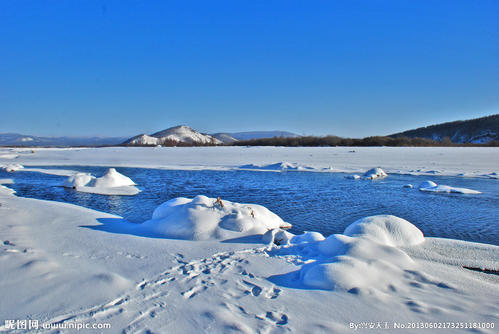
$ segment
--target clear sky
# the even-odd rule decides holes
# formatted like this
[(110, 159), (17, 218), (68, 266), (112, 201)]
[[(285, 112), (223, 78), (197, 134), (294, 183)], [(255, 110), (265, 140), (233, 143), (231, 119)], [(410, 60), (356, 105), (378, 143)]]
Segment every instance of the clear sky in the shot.
[(181, 1), (1, 0), (0, 5), (0, 132), (15, 132), (34, 135), (85, 135), (126, 136), (153, 132), (180, 124), (186, 124), (204, 132), (263, 130), (289, 130), (299, 134), (334, 135), (357, 137), (386, 134), (439, 122), (478, 117), (499, 112), (499, 1), (419, 0), (369, 1), (300, 1), (282, 0)]

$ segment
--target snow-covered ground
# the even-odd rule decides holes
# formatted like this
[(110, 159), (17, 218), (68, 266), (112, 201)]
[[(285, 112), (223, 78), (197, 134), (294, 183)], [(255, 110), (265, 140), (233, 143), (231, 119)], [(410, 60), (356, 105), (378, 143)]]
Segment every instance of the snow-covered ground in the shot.
[[(8, 331), (2, 320), (36, 319), (43, 323), (57, 323), (61, 326), (77, 323), (110, 323), (112, 328), (103, 333), (340, 333), (355, 332), (355, 326), (374, 326), (374, 333), (398, 326), (445, 326), (437, 332), (456, 332), (451, 327), (495, 326), (491, 328), (460, 329), (465, 332), (495, 333), (499, 325), (499, 275), (499, 247), (448, 239), (427, 238), (411, 223), (393, 216), (377, 216), (353, 222), (343, 233), (325, 238), (316, 232), (294, 237), (276, 228), (286, 223), (259, 204), (241, 204), (201, 196), (193, 199), (180, 198), (159, 206), (151, 218), (142, 225), (132, 225), (119, 217), (69, 204), (17, 197), (7, 188), (0, 185), (0, 261), (2, 272), (0, 279), (0, 331)], [(122, 166), (198, 169), (230, 169), (245, 165), (264, 166), (282, 162), (288, 167), (306, 166), (318, 171), (331, 167), (336, 171), (363, 172), (378, 165), (389, 174), (400, 172), (478, 176), (494, 173), (498, 165), (498, 149), (427, 148), (423, 149), (357, 148), (353, 154), (346, 148), (133, 148), (71, 149), (1, 150), (0, 164), (23, 164), (22, 172), (36, 166), (79, 165)]]
[(273, 171), (278, 170), (302, 170), (306, 171), (363, 173), (374, 167), (380, 167), (389, 174), (400, 173), (419, 175), (444, 175), (474, 177), (499, 178), (499, 147), (420, 147), (360, 147), (352, 149), (351, 147), (226, 147), (164, 147), (160, 148), (142, 147), (113, 147), (109, 148), (35, 149), (0, 148), (0, 167), (12, 164), (20, 164), (26, 167), (43, 166), (60, 166), (83, 165), (118, 167), (134, 167), (180, 169), (252, 169)]

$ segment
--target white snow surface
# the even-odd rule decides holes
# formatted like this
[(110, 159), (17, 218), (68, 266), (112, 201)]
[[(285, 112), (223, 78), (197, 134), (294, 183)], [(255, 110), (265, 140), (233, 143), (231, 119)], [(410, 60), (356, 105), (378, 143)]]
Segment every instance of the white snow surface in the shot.
[(136, 145), (157, 145), (159, 141), (159, 139), (158, 138), (149, 136), (145, 134), (143, 134), (136, 137), (129, 141), (129, 144)]
[[(499, 163), (499, 148), (491, 147), (355, 147), (355, 154), (350, 153), (351, 147), (164, 147), (160, 148), (148, 147), (109, 147), (105, 148), (70, 148), (66, 149), (54, 148), (36, 148), (36, 154), (30, 154), (31, 148), (0, 148), (0, 165), (12, 163), (11, 154), (19, 155), (14, 160), (26, 167), (41, 166), (105, 166), (196, 170), (204, 169), (219, 170), (241, 169), (244, 165), (267, 166), (282, 162), (291, 161), (308, 171), (325, 172), (363, 173), (368, 169), (381, 163), (383, 170), (389, 174), (433, 175), (437, 172), (441, 175), (470, 177), (493, 178), (497, 177), (497, 167)], [(8, 154), (10, 158), (2, 158), (2, 154)]]
[[(261, 218), (251, 203), (255, 219), (244, 204), (231, 203), (223, 199), (224, 211), (218, 204), (210, 209), (206, 205), (217, 201), (203, 197), (196, 199), (179, 198), (156, 209), (149, 223), (132, 224), (117, 216), (64, 203), (16, 197), (12, 190), (0, 185), (0, 263), (2, 267), (0, 278), (0, 318), (5, 319), (36, 319), (43, 323), (111, 323), (110, 333), (143, 333), (147, 332), (210, 333), (352, 333), (349, 323), (366, 322), (411, 323), (432, 322), (495, 323), (495, 329), (479, 329), (477, 333), (495, 333), (499, 322), (499, 276), (470, 270), (463, 266), (499, 271), (499, 247), (455, 240), (423, 237), (418, 228), (409, 222), (393, 216), (368, 217), (353, 223), (343, 233), (324, 237), (313, 231), (297, 237), (264, 221), (265, 229), (252, 232), (253, 220)], [(465, 175), (469, 177), (497, 177), (498, 148), (355, 148), (356, 154), (347, 153), (352, 148), (277, 148), (213, 147), (181, 148), (120, 148), (90, 149), (36, 149), (36, 154), (28, 154), (32, 149), (0, 149), (0, 164), (19, 163), (32, 170), (34, 166), (81, 165), (185, 169), (236, 169), (245, 164), (264, 166), (287, 161), (319, 171), (359, 173), (380, 164), (386, 172), (425, 175)], [(166, 232), (170, 223), (186, 227), (179, 240)], [(0, 319), (0, 331), (8, 331)], [(452, 333), (456, 331), (443, 329), (439, 333)], [(209, 223), (204, 231), (205, 214)], [(173, 220), (173, 215), (187, 220)]]
[(364, 173), (363, 177), (366, 179), (371, 179), (382, 178), (387, 176), (387, 173), (382, 169), (378, 167), (374, 168), (373, 168)]
[(481, 192), (476, 190), (466, 188), (454, 187), (446, 185), (437, 185), (435, 182), (431, 181), (423, 181), (419, 186), (419, 190), (422, 191), (426, 192), (445, 193), (449, 193), (472, 194), (481, 194)]
[[(299, 243), (288, 242), (294, 238), (287, 232), (274, 228), (266, 233), (285, 241), (279, 246), (263, 243), (261, 234), (257, 239), (250, 236), (226, 240), (182, 240), (141, 235), (120, 217), (63, 203), (16, 197), (11, 190), (0, 185), (0, 236), (0, 259), (2, 266), (0, 281), (0, 317), (4, 319), (35, 319), (43, 323), (111, 323), (110, 333), (134, 332), (217, 333), (239, 332), (244, 333), (351, 333), (350, 322), (495, 322), (497, 327), (499, 308), (499, 276), (463, 269), (463, 266), (498, 270), (499, 247), (453, 240), (425, 238), (422, 243), (417, 229), (407, 222), (388, 216), (364, 219), (350, 227), (350, 236), (343, 234), (333, 235), (323, 240), (319, 234), (309, 233), (296, 239)], [(153, 217), (159, 220), (196, 205), (194, 199), (178, 199), (158, 208)], [(239, 207), (222, 199), (225, 206), (245, 210), (245, 206)], [(494, 333), (495, 329), (482, 329), (481, 333)], [(200, 197), (199, 203), (206, 203), (206, 198)], [(195, 208), (193, 215), (204, 212)], [(2, 321), (0, 331), (7, 331)]]
[(418, 188), (420, 189), (424, 188), (428, 188), (435, 187), (438, 185), (434, 182), (429, 180), (425, 180), (427, 181), (424, 181), (420, 183)]
[(272, 229), (285, 228), (291, 228), (290, 224), (285, 222), (278, 216), (263, 206), (252, 204), (240, 204), (199, 195), (192, 199), (184, 198), (176, 198), (162, 204), (153, 212), (152, 219), (145, 222), (137, 227), (142, 234), (152, 235), (159, 237), (193, 240), (207, 240), (235, 238), (247, 235), (261, 235)]
[(3, 169), (8, 172), (15, 172), (23, 169), (24, 167), (23, 165), (14, 163), (15, 164), (7, 164), (2, 166), (2, 170)]
[(344, 235), (352, 237), (364, 237), (372, 240), (379, 244), (395, 247), (416, 245), (424, 242), (424, 237), (422, 232), (415, 226), (403, 219), (395, 216), (387, 215), (382, 215), (378, 216), (375, 216), (363, 218), (353, 223), (346, 228), (344, 232)]
[(219, 145), (223, 142), (210, 135), (203, 134), (195, 130), (188, 126), (182, 125), (164, 130), (154, 134), (151, 136), (158, 138), (157, 144), (160, 144), (166, 141), (170, 141), (186, 143), (205, 144), (214, 144)]
[(404, 219), (388, 215), (382, 215), (363, 218), (348, 226), (342, 235), (333, 235), (324, 240), (317, 238), (317, 243), (309, 247), (317, 249), (320, 255), (313, 261), (304, 265), (300, 271), (300, 277), (304, 285), (314, 288), (330, 290), (338, 289), (357, 294), (371, 294), (386, 293), (393, 286), (400, 286), (407, 271), (416, 270), (418, 265), (399, 247), (415, 246), (424, 242), (424, 236), (419, 229)]
[(68, 177), (64, 182), (63, 186), (69, 188), (75, 188), (85, 186), (95, 179), (95, 177), (88, 173), (78, 173), (76, 174)]
[(481, 194), (481, 192), (479, 191), (467, 188), (455, 187), (450, 186), (446, 185), (438, 185), (434, 187), (422, 188), (420, 188), (420, 191), (428, 192), (443, 193), (450, 193), (469, 194)]
[(136, 185), (130, 178), (116, 171), (116, 168), (110, 168), (103, 176), (97, 178), (88, 173), (77, 173), (68, 177), (63, 184), (64, 187), (72, 188), (78, 191), (106, 195), (137, 195), (141, 190), (134, 186)]

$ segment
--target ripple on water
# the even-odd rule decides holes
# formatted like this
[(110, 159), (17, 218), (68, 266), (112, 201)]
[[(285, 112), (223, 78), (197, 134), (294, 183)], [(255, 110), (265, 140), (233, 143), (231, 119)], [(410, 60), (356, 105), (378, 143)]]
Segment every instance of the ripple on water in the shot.
[[(149, 219), (154, 209), (163, 202), (175, 197), (193, 197), (200, 194), (244, 203), (255, 203), (266, 206), (294, 226), (291, 232), (298, 233), (308, 230), (318, 231), (326, 235), (343, 232), (344, 228), (354, 221), (365, 216), (380, 214), (392, 214), (406, 219), (416, 225), (428, 236), (444, 237), (499, 245), (499, 180), (487, 179), (435, 176), (430, 177), (437, 183), (480, 190), (484, 193), (479, 195), (444, 194), (423, 193), (416, 189), (403, 188), (404, 183), (418, 184), (429, 177), (405, 175), (392, 175), (382, 180), (369, 181), (345, 179), (343, 174), (327, 173), (292, 172), (280, 173), (252, 171), (188, 171), (129, 168), (117, 168), (119, 172), (128, 176), (144, 190), (136, 196), (107, 196), (76, 192), (59, 186), (64, 177), (31, 172), (13, 173), (0, 172), (0, 178), (15, 178), (15, 184), (8, 186), (16, 190), (18, 196), (30, 197), (72, 203), (94, 209), (119, 215), (133, 222), (141, 222)], [(70, 167), (63, 168), (100, 175), (105, 172), (106, 167)]]

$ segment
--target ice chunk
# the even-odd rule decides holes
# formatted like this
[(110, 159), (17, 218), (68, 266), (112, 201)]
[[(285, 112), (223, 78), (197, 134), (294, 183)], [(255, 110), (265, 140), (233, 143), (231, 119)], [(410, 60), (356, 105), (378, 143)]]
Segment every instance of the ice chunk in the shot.
[(132, 180), (126, 176), (117, 172), (115, 168), (110, 168), (103, 177), (97, 178), (88, 173), (78, 173), (67, 178), (63, 184), (64, 187), (72, 188), (78, 191), (82, 192), (106, 195), (137, 195), (140, 191)]
[(435, 182), (428, 180), (426, 181), (421, 182), (418, 188), (420, 189), (422, 188), (426, 188), (435, 187), (438, 185)]
[(73, 188), (85, 186), (95, 179), (95, 177), (88, 173), (78, 173), (76, 174), (68, 177), (65, 181), (63, 185), (65, 187), (69, 188)]
[(132, 186), (136, 185), (130, 178), (124, 175), (117, 172), (115, 168), (109, 168), (106, 174), (99, 178), (94, 179), (91, 185), (92, 187), (105, 188), (113, 187), (128, 186)]
[(420, 188), (420, 190), (426, 192), (447, 193), (451, 193), (470, 194), (481, 194), (481, 192), (476, 190), (465, 188), (454, 187), (445, 185), (437, 185), (437, 186), (425, 188)]
[(465, 188), (454, 187), (446, 185), (438, 185), (435, 183), (431, 181), (423, 181), (419, 186), (419, 190), (426, 192), (445, 193), (449, 193), (472, 194), (481, 194), (481, 192), (476, 190)]
[(24, 168), (24, 166), (20, 164), (8, 164), (8, 165), (1, 167), (7, 172), (14, 172)]
[(373, 168), (364, 173), (363, 177), (366, 179), (373, 179), (385, 177), (387, 176), (387, 173), (383, 170), (381, 168), (377, 167), (378, 168)]

